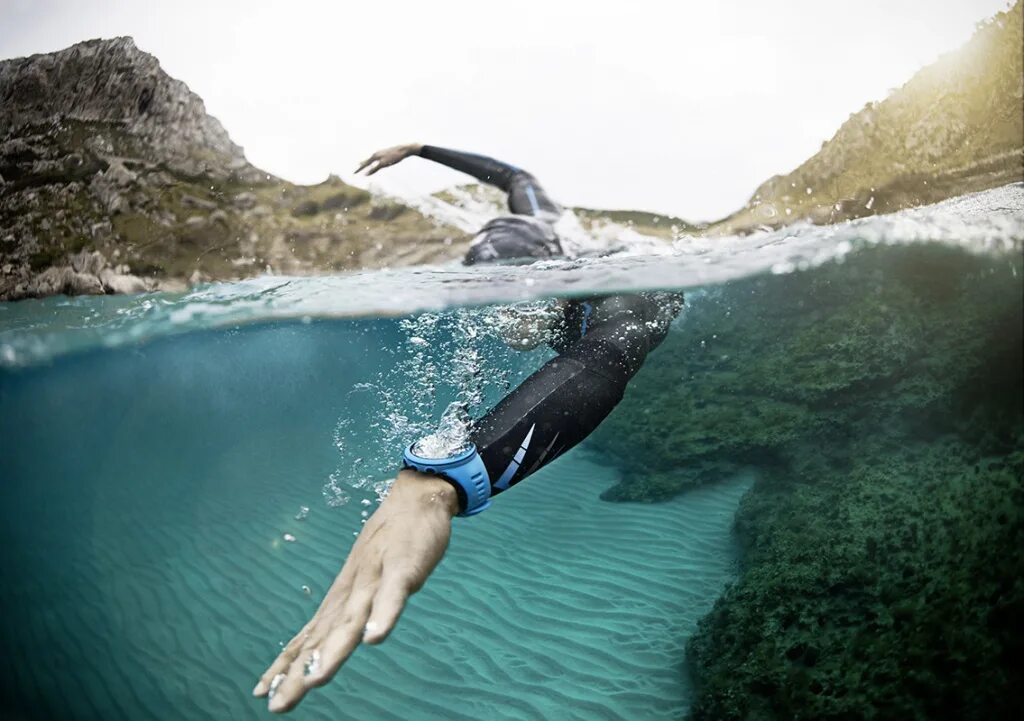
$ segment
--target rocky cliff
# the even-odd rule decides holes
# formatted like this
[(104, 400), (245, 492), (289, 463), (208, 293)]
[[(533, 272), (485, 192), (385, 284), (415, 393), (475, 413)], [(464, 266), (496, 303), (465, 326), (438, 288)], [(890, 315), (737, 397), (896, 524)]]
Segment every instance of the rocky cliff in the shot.
[(179, 289), (194, 281), (242, 277), (264, 272), (310, 273), (438, 260), (456, 256), (467, 238), (458, 230), (437, 224), (411, 209), (331, 179), (317, 186), (296, 186), (267, 174), (251, 165), (217, 120), (207, 114), (202, 101), (185, 84), (166, 75), (155, 58), (137, 48), (130, 38), (85, 41), (63, 51), (0, 62), (0, 300), (64, 293), (135, 292), (152, 289)]
[[(258, 182), (267, 177), (247, 162), (241, 148), (233, 143), (220, 123), (206, 113), (204, 103), (185, 84), (166, 75), (155, 57), (139, 50), (130, 38), (83, 42), (59, 52), (8, 61), (0, 64), (0, 127), (13, 136), (31, 136), (34, 129), (53, 127), (69, 122), (117, 128), (120, 135), (133, 140), (136, 157), (165, 165), (169, 170), (185, 175)], [(13, 180), (26, 175), (15, 167), (7, 169)]]
[(773, 177), (759, 187), (745, 207), (708, 228), (711, 235), (742, 232), (761, 226), (778, 227), (803, 218), (815, 223), (828, 223), (930, 203), (1024, 179), (1024, 40), (1022, 36), (1022, 2), (1018, 0), (1013, 7), (981, 24), (967, 45), (919, 71), (911, 80), (880, 103), (870, 103), (849, 118), (819, 152), (789, 174)]

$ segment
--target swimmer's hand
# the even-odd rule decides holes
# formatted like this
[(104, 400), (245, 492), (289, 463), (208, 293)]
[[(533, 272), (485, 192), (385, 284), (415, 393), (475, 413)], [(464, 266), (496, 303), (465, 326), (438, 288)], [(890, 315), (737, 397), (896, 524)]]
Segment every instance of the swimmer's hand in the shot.
[(366, 175), (370, 176), (382, 169), (396, 164), (404, 159), (413, 155), (418, 155), (422, 148), (422, 144), (408, 144), (395, 146), (377, 151), (367, 159), (361, 163), (355, 172), (358, 173), (366, 169)]
[(258, 697), (271, 696), (267, 707), (274, 712), (285, 712), (295, 707), (309, 690), (330, 680), (361, 642), (376, 644), (384, 640), (394, 626), (409, 596), (419, 590), (443, 556), (450, 538), (451, 520), (459, 511), (455, 488), (446, 481), (411, 470), (402, 470), (385, 500), (363, 527), (341, 571), (313, 617), (289, 643), (256, 684), (252, 694)]

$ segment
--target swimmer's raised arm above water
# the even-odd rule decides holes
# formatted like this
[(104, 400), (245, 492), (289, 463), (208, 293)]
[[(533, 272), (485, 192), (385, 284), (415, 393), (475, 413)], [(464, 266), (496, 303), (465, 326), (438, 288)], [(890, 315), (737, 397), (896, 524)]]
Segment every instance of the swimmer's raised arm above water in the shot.
[[(468, 447), (455, 449), (441, 459), (410, 447), (405, 456), (406, 465), (428, 466), (447, 477), (422, 473), (409, 467), (400, 472), (383, 502), (362, 529), (340, 573), (315, 614), (261, 677), (253, 692), (257, 696), (270, 696), (269, 710), (282, 713), (296, 706), (310, 688), (326, 684), (361, 642), (373, 644), (383, 641), (393, 628), (409, 596), (418, 591), (446, 552), (453, 516), (475, 514), (488, 506), (491, 499), (586, 439), (622, 398), (626, 385), (649, 354), (661, 342), (682, 305), (682, 297), (672, 292), (592, 297), (560, 303), (553, 323), (550, 317), (529, 326), (530, 333), (541, 334), (558, 354), (473, 424)], [(494, 219), (481, 229), (463, 260), (468, 265), (489, 262), (527, 262), (564, 255), (552, 225), (561, 211), (532, 175), (516, 167), (482, 156), (412, 143), (377, 151), (357, 169), (372, 174), (414, 155), (438, 162), (506, 190), (512, 215)], [(531, 342), (520, 339), (513, 347), (528, 348)]]

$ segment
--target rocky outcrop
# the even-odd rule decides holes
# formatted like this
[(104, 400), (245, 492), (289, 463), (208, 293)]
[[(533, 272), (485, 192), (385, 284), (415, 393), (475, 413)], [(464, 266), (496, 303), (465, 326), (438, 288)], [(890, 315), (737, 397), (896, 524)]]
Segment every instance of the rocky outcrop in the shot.
[[(0, 62), (0, 301), (48, 295), (185, 288), (191, 282), (238, 278), (263, 273), (308, 274), (442, 260), (458, 256), (467, 241), (465, 234), (429, 219), (414, 210), (349, 186), (333, 177), (316, 186), (295, 186), (254, 168), (188, 86), (164, 73), (156, 59), (136, 48), (130, 38), (86, 41), (59, 52)], [(95, 272), (76, 271), (75, 260), (84, 252), (98, 254), (106, 265)]]
[(0, 128), (8, 136), (30, 135), (32, 129), (70, 122), (115, 127), (126, 140), (131, 138), (135, 156), (166, 165), (170, 170), (187, 175), (254, 182), (265, 180), (267, 175), (247, 162), (241, 148), (232, 142), (221, 123), (207, 114), (202, 100), (183, 83), (165, 74), (156, 58), (138, 49), (130, 37), (82, 42), (64, 50), (0, 63)]
[(1024, 179), (1024, 50), (1022, 2), (1018, 0), (1013, 7), (983, 23), (963, 49), (948, 54), (918, 72), (911, 80), (880, 103), (870, 103), (849, 119), (820, 151), (791, 173), (771, 178), (758, 188), (745, 207), (709, 227), (711, 235), (742, 232), (763, 226), (778, 227), (802, 219), (815, 223), (829, 223), (926, 204)]
[(109, 266), (107, 259), (98, 251), (89, 252), (84, 250), (68, 258), (70, 265), (57, 265), (49, 267), (30, 281), (26, 290), (27, 294), (33, 296), (45, 296), (57, 294), (74, 295), (137, 293), (153, 290), (156, 284), (130, 274), (126, 265), (114, 267)]

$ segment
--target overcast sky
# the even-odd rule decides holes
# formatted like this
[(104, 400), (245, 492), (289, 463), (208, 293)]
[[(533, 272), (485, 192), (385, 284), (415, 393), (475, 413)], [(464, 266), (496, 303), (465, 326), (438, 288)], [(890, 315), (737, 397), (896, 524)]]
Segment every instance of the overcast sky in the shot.
[[(216, 0), (0, 0), (0, 59), (56, 50), (88, 38), (128, 35), (198, 93), (255, 165), (295, 182), (321, 182), (331, 171), (349, 180), (357, 162), (381, 146), (417, 141), (491, 154), (532, 171), (558, 200), (571, 205), (655, 210), (694, 219), (715, 219), (739, 207), (768, 176), (791, 170), (818, 149), (850, 114), (902, 84), (919, 68), (968, 40), (976, 22), (1008, 6), (1006, 0), (777, 0), (562, 2), (558, 0), (495, 2), (483, 0), (223, 2)], [(416, 158), (379, 174), (378, 186), (395, 193), (426, 192), (465, 178)]]

